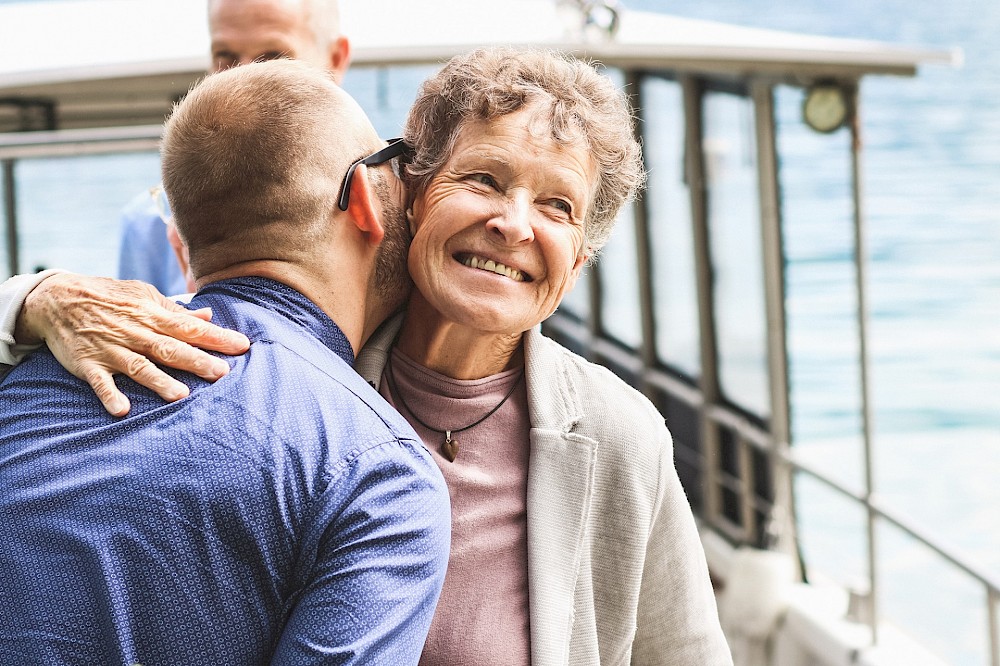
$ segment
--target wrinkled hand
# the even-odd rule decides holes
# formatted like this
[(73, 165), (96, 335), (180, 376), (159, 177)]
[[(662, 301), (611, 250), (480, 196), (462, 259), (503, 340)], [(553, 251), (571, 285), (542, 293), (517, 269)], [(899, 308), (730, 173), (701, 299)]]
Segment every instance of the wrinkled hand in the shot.
[(190, 311), (166, 298), (150, 285), (137, 281), (125, 281), (68, 274), (57, 274), (45, 279), (27, 296), (17, 323), (17, 337), (25, 342), (43, 340), (61, 364), (92, 387), (108, 412), (116, 416), (128, 414), (131, 404), (115, 385), (112, 374), (123, 374), (155, 392), (166, 401), (176, 401), (190, 394), (188, 387), (159, 369), (155, 363), (187, 371), (213, 382), (229, 372), (227, 362), (195, 347), (230, 354), (241, 354), (250, 347), (245, 335), (210, 324), (211, 308)]

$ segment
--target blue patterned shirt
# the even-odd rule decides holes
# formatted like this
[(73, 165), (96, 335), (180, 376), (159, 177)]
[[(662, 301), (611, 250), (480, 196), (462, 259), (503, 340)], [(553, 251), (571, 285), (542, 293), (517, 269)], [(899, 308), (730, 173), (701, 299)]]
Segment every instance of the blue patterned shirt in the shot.
[(238, 278), (209, 285), (194, 298), (190, 307), (212, 306), (216, 323), (245, 332), (253, 343), (246, 355), (228, 358), (232, 372), (214, 384), (176, 372), (192, 389), (190, 397), (170, 405), (128, 380), (119, 380), (132, 398), (131, 414), (121, 420), (107, 415), (87, 385), (68, 374), (44, 349), (25, 360), (0, 384), (0, 664), (145, 664), (417, 664), (443, 580), (448, 556), (450, 521), (447, 490), (438, 468), (404, 419), (352, 370), (352, 347), (334, 323), (303, 295), (280, 283), (260, 278)]

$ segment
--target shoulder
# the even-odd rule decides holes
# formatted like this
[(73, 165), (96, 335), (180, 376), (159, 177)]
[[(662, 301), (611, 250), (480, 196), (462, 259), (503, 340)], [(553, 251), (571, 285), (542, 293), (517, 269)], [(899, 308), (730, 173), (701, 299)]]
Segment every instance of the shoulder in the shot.
[(354, 370), (347, 360), (317, 338), (314, 332), (294, 319), (286, 317), (258, 304), (227, 293), (217, 292), (197, 295), (188, 307), (212, 306), (216, 323), (241, 331), (251, 340), (251, 347), (244, 355), (225, 358), (231, 367), (229, 386), (202, 386), (202, 391), (230, 391), (233, 405), (252, 403), (262, 406), (258, 411), (282, 422), (285, 433), (296, 433), (300, 436), (343, 440), (342, 452), (386, 442), (419, 441), (406, 421), (368, 384)]
[(275, 372), (275, 382), (292, 391), (288, 398), (299, 404), (299, 410), (314, 410), (323, 423), (334, 422), (340, 427), (351, 431), (350, 436), (357, 442), (377, 443), (385, 441), (408, 440), (419, 441), (403, 417), (395, 410), (346, 362), (330, 349), (314, 344), (304, 336), (290, 338), (283, 336), (281, 340), (264, 339), (252, 344), (250, 354), (257, 353), (257, 358), (249, 360), (248, 371)]
[(583, 437), (594, 442), (596, 453), (594, 473), (598, 491), (609, 498), (629, 496), (638, 515), (649, 517), (654, 513), (657, 500), (675, 477), (672, 440), (663, 417), (646, 397), (604, 367), (590, 362), (539, 333), (533, 332), (526, 348), (526, 368), (529, 379), (529, 416), (533, 428), (543, 428), (567, 438)]
[(608, 369), (587, 360), (538, 333), (533, 333), (526, 347), (526, 367), (535, 384), (529, 383), (529, 407), (532, 426), (536, 426), (538, 419), (554, 423), (564, 420), (562, 437), (569, 439), (586, 438), (594, 446), (592, 517), (593, 527), (625, 539), (621, 524), (630, 524), (629, 537), (643, 542), (658, 512), (667, 505), (673, 518), (689, 515), (674, 467), (672, 439), (663, 417), (647, 398)]
[(589, 361), (535, 330), (529, 333), (527, 362), (542, 371), (533, 376), (550, 394), (541, 400), (564, 400), (569, 411), (578, 410), (580, 418), (579, 426), (603, 434), (605, 438), (658, 440), (657, 449), (663, 444), (670, 446), (669, 434), (663, 417), (649, 399), (607, 368)]

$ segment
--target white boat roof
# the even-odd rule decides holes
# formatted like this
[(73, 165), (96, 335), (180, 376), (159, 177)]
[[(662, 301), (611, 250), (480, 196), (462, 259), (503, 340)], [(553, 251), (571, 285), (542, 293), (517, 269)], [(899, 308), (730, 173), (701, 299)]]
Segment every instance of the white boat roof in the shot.
[[(688, 71), (733, 76), (765, 75), (804, 85), (818, 78), (858, 78), (867, 74), (913, 75), (925, 63), (959, 64), (959, 51), (910, 47), (868, 41), (841, 39), (750, 28), (623, 9), (615, 37), (584, 31), (574, 3), (560, 0), (342, 0), (342, 30), (352, 41), (354, 65), (442, 62), (456, 53), (489, 44), (558, 48), (580, 54), (612, 66)], [(206, 0), (63, 0), (0, 5), (0, 101), (14, 99), (56, 100), (60, 106), (60, 118), (91, 115), (91, 124), (131, 113), (141, 123), (145, 105), (155, 119), (209, 67)]]

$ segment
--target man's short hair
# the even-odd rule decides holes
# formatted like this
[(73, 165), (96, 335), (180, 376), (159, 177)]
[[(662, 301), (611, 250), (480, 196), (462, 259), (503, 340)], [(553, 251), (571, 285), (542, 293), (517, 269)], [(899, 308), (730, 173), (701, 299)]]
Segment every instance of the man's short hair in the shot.
[(351, 162), (368, 149), (356, 126), (345, 127), (344, 97), (329, 73), (300, 62), (280, 60), (234, 68), (206, 77), (178, 104), (167, 122), (161, 147), (163, 180), (178, 232), (189, 248), (192, 272), (196, 278), (238, 261), (268, 258), (288, 258), (288, 253), (306, 253), (328, 229), (327, 218), (334, 207), (344, 173)]

